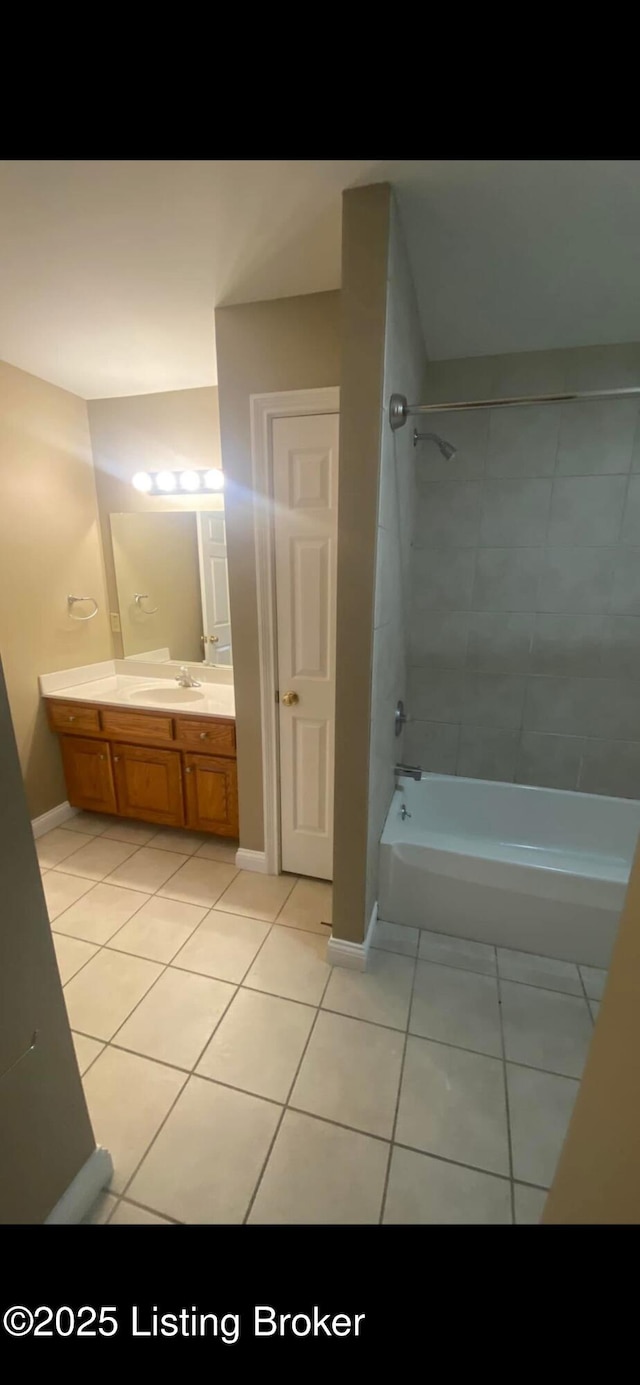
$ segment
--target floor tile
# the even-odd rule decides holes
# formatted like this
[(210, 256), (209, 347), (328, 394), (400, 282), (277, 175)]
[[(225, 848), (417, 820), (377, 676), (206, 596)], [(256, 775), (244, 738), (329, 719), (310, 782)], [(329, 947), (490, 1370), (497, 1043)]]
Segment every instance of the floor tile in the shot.
[(160, 830), (153, 828), (154, 834), (149, 844), (155, 849), (167, 850), (190, 856), (196, 853), (203, 843), (204, 839), (204, 834), (182, 829), (161, 828)]
[(601, 1000), (606, 982), (608, 973), (605, 969), (585, 966), (581, 966), (580, 971), (587, 996), (593, 1000)]
[(194, 1066), (235, 992), (235, 988), (228, 983), (168, 968), (112, 1039), (115, 1044), (161, 1061), (189, 1069)]
[(205, 908), (154, 895), (149, 899), (111, 940), (109, 947), (160, 962), (168, 963), (192, 934), (205, 915)]
[(383, 1224), (425, 1225), (440, 1224), (511, 1224), (511, 1188), (507, 1180), (395, 1146), (393, 1150)]
[(147, 1225), (156, 1224), (173, 1225), (167, 1219), (139, 1207), (132, 1203), (121, 1200), (109, 1220), (109, 1225)]
[(91, 885), (78, 901), (55, 919), (55, 931), (102, 945), (110, 939), (150, 897), (146, 894), (102, 883)]
[(488, 975), (496, 975), (495, 949), (490, 945), (437, 933), (420, 928), (419, 949), (419, 956), (421, 960), (457, 967)]
[(339, 1015), (320, 1011), (290, 1098), (293, 1107), (386, 1139), (392, 1134), (404, 1046), (404, 1034)]
[(132, 1198), (180, 1221), (191, 1223), (240, 1223), (245, 1216), (281, 1114), (281, 1108), (275, 1104), (197, 1077), (191, 1077), (167, 1121), (132, 1182), (129, 1191)]
[(501, 978), (579, 996), (583, 994), (577, 967), (574, 963), (565, 962), (509, 949), (497, 948), (498, 970)]
[(241, 982), (269, 931), (271, 925), (261, 922), (223, 913), (215, 909), (207, 913), (200, 924), (173, 960), (175, 966), (228, 981)]
[(588, 1003), (592, 1016), (594, 1023), (597, 1020), (600, 1009), (601, 1002), (594, 1000), (590, 999)]
[(68, 875), (54, 869), (48, 872), (43, 878), (43, 887), (49, 918), (52, 923), (61, 914), (83, 895), (92, 888), (92, 882), (87, 879)]
[(287, 998), (311, 1004), (318, 1005), (331, 970), (326, 960), (327, 941), (318, 935), (289, 928), (281, 928), (276, 925), (272, 929), (243, 982), (248, 988), (269, 992)]
[(546, 1187), (550, 1186), (564, 1139), (579, 1086), (577, 1081), (507, 1063), (507, 1075), (514, 1178)]
[[(236, 873), (235, 867), (220, 862), (207, 860), (194, 856), (189, 858), (163, 887), (161, 893), (168, 897), (210, 908), (216, 903)], [(161, 853), (166, 856), (170, 853)]]
[(386, 1143), (292, 1111), (286, 1111), (251, 1211), (249, 1222), (253, 1224), (351, 1224), (378, 1223), (388, 1159), (388, 1147)]
[(84, 970), (69, 982), (65, 992), (69, 1021), (72, 1029), (96, 1038), (108, 1041), (161, 973), (162, 968), (157, 964), (138, 958), (103, 949), (89, 962)]
[(72, 1033), (72, 1037), (79, 1069), (81, 1076), (85, 1073), (91, 1064), (95, 1059), (103, 1050), (105, 1046), (102, 1042), (93, 1039), (80, 1034)]
[(501, 982), (501, 992), (506, 1058), (512, 1062), (525, 1064), (571, 1077), (577, 1077), (581, 1075), (593, 1031), (587, 1003), (584, 999), (510, 982)]
[(93, 1205), (82, 1220), (82, 1224), (104, 1224), (108, 1222), (113, 1212), (117, 1205), (117, 1199), (110, 1193), (102, 1191)]
[(419, 929), (389, 922), (378, 919), (375, 929), (372, 944), (372, 948), (415, 957), (418, 953)]
[(187, 859), (184, 854), (172, 852), (158, 851), (148, 847), (142, 847), (122, 865), (115, 870), (109, 878), (108, 883), (118, 884), (128, 888), (137, 889), (149, 893), (153, 893), (166, 883), (169, 879), (184, 863)]
[(278, 923), (282, 926), (292, 926), (297, 928), (321, 933), (328, 937), (331, 931), (332, 911), (332, 885), (324, 881), (304, 878), (297, 881), (278, 915)]
[(53, 940), (60, 977), (63, 986), (95, 955), (98, 949), (95, 945), (62, 935), (53, 934)]
[(296, 877), (286, 875), (272, 876), (246, 871), (240, 871), (219, 900), (218, 905), (221, 910), (271, 922), (275, 920), (296, 882)]
[(86, 842), (86, 837), (79, 833), (63, 828), (55, 828), (34, 841), (39, 864), (45, 869), (50, 869), (70, 855)]
[(381, 951), (372, 951), (369, 955), (366, 972), (362, 972), (342, 967), (334, 967), (322, 1003), (324, 1008), (357, 1018), (403, 1030), (407, 1025), (415, 965), (413, 959)]
[(106, 815), (81, 811), (68, 820), (67, 826), (72, 830), (90, 836), (99, 835), (116, 821), (115, 815)]
[(516, 1225), (528, 1225), (539, 1224), (547, 1197), (546, 1191), (520, 1184), (514, 1183), (514, 1201), (515, 1221)]
[(109, 1046), (90, 1068), (83, 1083), (96, 1141), (108, 1148), (114, 1162), (114, 1173), (111, 1184), (114, 1191), (122, 1192), (137, 1165), (154, 1137), (186, 1080), (185, 1074), (175, 1069)]
[(149, 843), (152, 838), (157, 834), (157, 827), (148, 823), (123, 820), (118, 820), (102, 834), (102, 840), (117, 840), (138, 847)]
[(497, 1057), (502, 1055), (502, 1049), (497, 981), (492, 977), (426, 962), (418, 961), (409, 1024), (409, 1032)]
[(240, 989), (200, 1060), (197, 1069), (199, 1074), (280, 1102), (286, 1101), (316, 1014), (313, 1008), (266, 994)]
[(509, 1174), (509, 1162), (503, 1064), (496, 1059), (409, 1036), (406, 1053), (395, 1138), (399, 1143), (492, 1172)]
[(239, 842), (233, 839), (219, 838), (213, 836), (209, 837), (198, 847), (196, 854), (202, 858), (220, 860), (235, 865), (235, 859), (239, 846)]
[(72, 855), (65, 859), (64, 866), (66, 873), (95, 880), (101, 880), (111, 873), (135, 852), (135, 846), (118, 841), (107, 840), (102, 836), (89, 839), (82, 839), (76, 834), (83, 843)]

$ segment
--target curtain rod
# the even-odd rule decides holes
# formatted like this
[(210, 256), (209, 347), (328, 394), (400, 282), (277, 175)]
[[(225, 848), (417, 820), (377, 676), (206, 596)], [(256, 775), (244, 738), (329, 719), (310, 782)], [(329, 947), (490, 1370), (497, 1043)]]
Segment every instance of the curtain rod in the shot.
[(631, 397), (640, 395), (640, 386), (619, 389), (590, 391), (586, 392), (566, 392), (547, 395), (527, 396), (417, 405), (409, 405), (405, 396), (395, 393), (391, 395), (389, 410), (389, 420), (392, 431), (402, 427), (411, 415), (427, 414), (451, 411), (460, 411), (523, 406), (534, 404), (552, 404), (577, 401), (614, 399)]

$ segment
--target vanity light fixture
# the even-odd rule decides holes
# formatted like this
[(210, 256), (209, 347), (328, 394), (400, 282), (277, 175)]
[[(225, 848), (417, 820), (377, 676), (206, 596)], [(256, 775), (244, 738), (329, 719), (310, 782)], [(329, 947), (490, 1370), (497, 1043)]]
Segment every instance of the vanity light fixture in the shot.
[(159, 472), (137, 472), (132, 478), (132, 485), (141, 492), (155, 494), (168, 494), (179, 491), (191, 494), (197, 493), (218, 492), (224, 488), (224, 474), (220, 468), (205, 470), (188, 469), (183, 471), (164, 470)]

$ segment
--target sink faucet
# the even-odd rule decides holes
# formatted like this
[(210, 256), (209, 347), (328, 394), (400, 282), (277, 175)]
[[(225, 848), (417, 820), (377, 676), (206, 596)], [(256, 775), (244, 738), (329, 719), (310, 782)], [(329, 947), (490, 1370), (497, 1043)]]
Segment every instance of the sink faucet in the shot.
[(180, 669), (179, 675), (176, 680), (179, 686), (186, 688), (197, 687), (201, 686), (200, 682), (194, 679), (187, 665), (182, 665)]

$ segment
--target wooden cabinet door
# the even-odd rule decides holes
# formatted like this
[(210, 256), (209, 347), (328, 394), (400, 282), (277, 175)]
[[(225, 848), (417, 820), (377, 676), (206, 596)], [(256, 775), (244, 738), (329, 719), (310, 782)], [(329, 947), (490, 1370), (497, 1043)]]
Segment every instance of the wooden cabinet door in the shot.
[(180, 753), (175, 750), (155, 749), (118, 743), (112, 743), (112, 750), (118, 810), (121, 815), (163, 825), (184, 826)]
[(108, 813), (118, 813), (109, 744), (100, 740), (84, 738), (74, 735), (62, 735), (61, 740), (62, 753), (68, 800), (73, 806), (87, 810)]
[(186, 798), (187, 827), (234, 838), (238, 836), (237, 770), (235, 760), (191, 753), (186, 753), (184, 757)]

